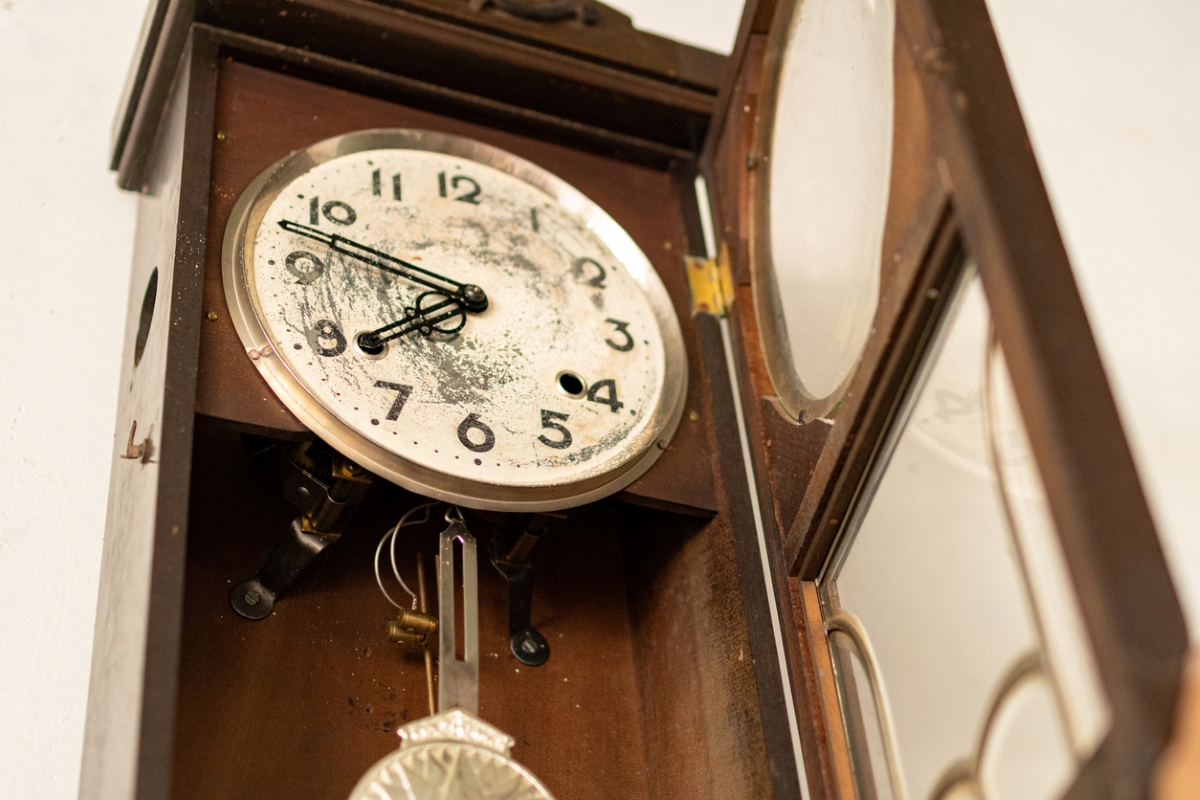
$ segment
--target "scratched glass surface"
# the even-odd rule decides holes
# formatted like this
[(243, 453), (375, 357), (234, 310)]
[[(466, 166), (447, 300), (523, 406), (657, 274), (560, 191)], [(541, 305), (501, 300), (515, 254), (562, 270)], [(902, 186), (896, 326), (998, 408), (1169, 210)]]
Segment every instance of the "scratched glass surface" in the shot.
[[(248, 280), (256, 311), (289, 369), (319, 401), (375, 443), (427, 468), (501, 485), (532, 486), (573, 482), (608, 470), (650, 445), (647, 423), (662, 397), (665, 349), (651, 306), (621, 260), (582, 221), (544, 192), (500, 170), (452, 156), (426, 151), (375, 150), (346, 155), (317, 166), (284, 189), (268, 209), (255, 240)], [(279, 227), (280, 219), (337, 235), (461, 283), (481, 286), (488, 296), (488, 309), (437, 323), (452, 332), (422, 331), (417, 326), (388, 342), (381, 356), (363, 351), (358, 336), (415, 315), (446, 299), (429, 288), (339, 252), (303, 233)]]
[[(873, 649), (896, 738), (898, 797), (917, 798), (982, 796), (1028, 800), (1057, 797), (1106, 733), (1110, 718), (1037, 470), (1001, 352), (990, 340), (988, 307), (978, 277), (971, 277), (960, 291), (926, 377), (853, 539), (839, 544), (843, 560), (827, 595), (828, 612), (843, 608), (857, 616)], [(1032, 653), (1047, 669), (1015, 685), (999, 706), (989, 729), (984, 725), (1011, 669)], [(888, 782), (889, 768), (876, 751), (868, 754), (870, 783)], [(972, 781), (946, 784), (954, 769), (977, 758)]]
[(817, 400), (831, 396), (852, 371), (869, 336), (877, 305), (883, 235), (891, 173), (893, 113), (893, 44), (895, 37), (894, 0), (805, 0), (797, 5), (781, 67), (770, 156), (764, 166), (770, 173), (770, 247), (791, 364), (807, 396)]

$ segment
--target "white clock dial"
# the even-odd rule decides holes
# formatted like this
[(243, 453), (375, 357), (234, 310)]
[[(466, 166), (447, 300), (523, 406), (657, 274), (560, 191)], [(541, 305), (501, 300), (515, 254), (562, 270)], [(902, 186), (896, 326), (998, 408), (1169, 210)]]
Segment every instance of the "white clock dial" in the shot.
[(246, 349), (285, 403), (318, 434), (366, 467), (421, 492), (479, 507), (545, 509), (581, 503), (624, 486), (650, 465), (678, 421), (686, 378), (680, 333), (664, 289), (645, 257), (623, 230), (578, 192), (528, 162), (467, 139), (425, 132), (373, 130), (321, 143), (274, 166), (248, 189), (231, 219), (226, 241), (226, 287)]

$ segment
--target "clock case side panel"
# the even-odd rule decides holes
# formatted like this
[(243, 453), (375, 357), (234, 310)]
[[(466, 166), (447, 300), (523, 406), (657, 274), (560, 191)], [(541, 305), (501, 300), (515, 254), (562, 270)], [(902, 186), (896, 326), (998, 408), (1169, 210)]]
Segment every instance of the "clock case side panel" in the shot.
[(80, 798), (158, 798), (169, 793), (190, 476), (206, 210), (216, 49), (206, 36), (186, 37), (154, 129), (152, 143), (138, 169), (140, 197), (108, 514), (102, 561), (80, 785)]
[(813, 598), (805, 605), (806, 585), (789, 576), (783, 550), (784, 536), (830, 433), (824, 423), (797, 426), (781, 417), (771, 403), (773, 392), (760, 354), (750, 287), (749, 257), (749, 164), (754, 164), (753, 137), (766, 57), (778, 19), (784, 12), (774, 0), (747, 3), (728, 72), (701, 160), (709, 196), (715, 244), (727, 251), (735, 298), (728, 311), (728, 320), (758, 502), (775, 603), (779, 613), (786, 670), (783, 675), (794, 698), (806, 780), (810, 798), (850, 798), (854, 796), (823, 628), (811, 627), (821, 616)]

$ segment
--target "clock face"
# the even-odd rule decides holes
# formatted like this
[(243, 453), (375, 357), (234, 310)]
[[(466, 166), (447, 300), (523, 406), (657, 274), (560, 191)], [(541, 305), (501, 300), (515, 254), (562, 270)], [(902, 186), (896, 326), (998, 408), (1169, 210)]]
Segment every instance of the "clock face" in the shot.
[(666, 293), (644, 254), (611, 218), (571, 187), (528, 162), (472, 140), (424, 131), (365, 131), (320, 143), (273, 166), (246, 191), (232, 215), (225, 243), (226, 292), (247, 352), (283, 401), (304, 423), (350, 458), (415, 491), (474, 507), (543, 510), (579, 504), (619, 489), (649, 467), (679, 420), (686, 378), (681, 336)]

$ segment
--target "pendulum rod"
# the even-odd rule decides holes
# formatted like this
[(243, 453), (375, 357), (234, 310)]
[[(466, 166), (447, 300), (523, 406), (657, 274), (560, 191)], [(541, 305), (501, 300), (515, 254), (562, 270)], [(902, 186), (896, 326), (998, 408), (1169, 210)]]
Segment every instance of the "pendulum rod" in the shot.
[[(436, 714), (432, 664), (432, 651), (427, 645), (423, 649), (427, 686), (428, 701), (431, 715)], [(428, 614), (424, 560), (422, 553), (417, 553), (417, 572), (419, 603), (419, 610), (424, 614)]]
[[(438, 571), (439, 599), (439, 666), (438, 711), (444, 713), (452, 709), (458, 709), (473, 715), (478, 715), (478, 674), (479, 670), (478, 635), (477, 558), (475, 539), (466, 528), (461, 512), (457, 507), (450, 506), (445, 517), (450, 526), (440, 536)], [(456, 651), (457, 632), (455, 561), (454, 554), (456, 541), (461, 545), (462, 583), (463, 659), (458, 659)]]

